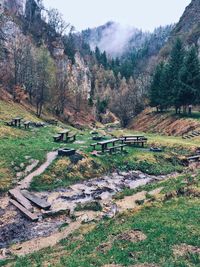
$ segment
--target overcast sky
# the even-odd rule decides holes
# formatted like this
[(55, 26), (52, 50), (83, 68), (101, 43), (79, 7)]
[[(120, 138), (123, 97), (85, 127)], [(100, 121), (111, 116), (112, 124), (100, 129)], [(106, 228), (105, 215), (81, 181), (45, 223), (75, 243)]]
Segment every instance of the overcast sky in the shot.
[(50, 7), (57, 8), (64, 16), (65, 20), (75, 26), (76, 30), (80, 31), (81, 30), (86, 28), (99, 26), (109, 21), (115, 21), (120, 23), (123, 25), (127, 25), (134, 26), (141, 29), (146, 30), (152, 30), (156, 27), (177, 22), (182, 14), (185, 8), (192, 0), (43, 0), (45, 6)]

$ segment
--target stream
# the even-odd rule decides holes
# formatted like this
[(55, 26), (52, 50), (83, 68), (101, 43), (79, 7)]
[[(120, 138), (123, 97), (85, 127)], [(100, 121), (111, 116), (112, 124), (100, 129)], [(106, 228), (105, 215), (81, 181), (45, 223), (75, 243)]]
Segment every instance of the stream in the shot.
[[(102, 205), (110, 203), (112, 206), (112, 197), (117, 193), (122, 191), (126, 188), (133, 189), (146, 184), (166, 179), (173, 176), (176, 176), (177, 174), (164, 175), (160, 176), (151, 176), (138, 171), (132, 171), (128, 172), (117, 172), (97, 178), (82, 182), (83, 183), (77, 183), (67, 188), (60, 188), (50, 192), (46, 191), (47, 192), (34, 193), (38, 196), (48, 201), (51, 205), (51, 209), (48, 211), (42, 211), (35, 207), (33, 211), (39, 215), (39, 222), (32, 222), (22, 216), (22, 214), (13, 206), (9, 204), (9, 197), (5, 197), (1, 199), (0, 218), (0, 248), (8, 247), (12, 244), (34, 239), (40, 237), (47, 237), (57, 232), (62, 225), (66, 223), (70, 225), (71, 221), (69, 214), (74, 214), (75, 207), (79, 204), (89, 203), (95, 201), (99, 201)], [(25, 184), (26, 186), (28, 181), (27, 179)]]

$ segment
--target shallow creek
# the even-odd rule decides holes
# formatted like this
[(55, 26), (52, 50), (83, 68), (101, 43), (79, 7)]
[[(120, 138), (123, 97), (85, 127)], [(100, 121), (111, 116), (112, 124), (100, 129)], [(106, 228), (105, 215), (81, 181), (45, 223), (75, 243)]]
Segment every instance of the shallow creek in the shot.
[(8, 247), (11, 244), (33, 239), (39, 237), (46, 237), (56, 232), (62, 225), (67, 223), (70, 224), (71, 222), (68, 211), (73, 215), (75, 207), (79, 204), (89, 203), (95, 201), (100, 201), (101, 204), (110, 203), (112, 206), (112, 197), (117, 193), (122, 191), (126, 188), (133, 189), (146, 184), (166, 179), (171, 176), (175, 176), (176, 174), (157, 176), (148, 175), (138, 171), (131, 171), (129, 172), (123, 172), (115, 173), (75, 184), (66, 188), (60, 188), (50, 192), (46, 192), (36, 193), (36, 195), (45, 199), (51, 204), (51, 208), (49, 212), (41, 211), (35, 207), (34, 210), (38, 214), (40, 218), (38, 222), (31, 222), (22, 216), (22, 214), (9, 204), (9, 198), (6, 196), (0, 199), (1, 203), (0, 212), (0, 248)]

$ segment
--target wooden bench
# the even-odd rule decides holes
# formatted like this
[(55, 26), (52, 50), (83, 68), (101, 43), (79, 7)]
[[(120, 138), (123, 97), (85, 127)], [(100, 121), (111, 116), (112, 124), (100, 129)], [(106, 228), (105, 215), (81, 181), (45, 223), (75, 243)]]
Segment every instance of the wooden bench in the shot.
[(117, 150), (120, 149), (122, 153), (123, 151), (123, 150), (126, 145), (127, 144), (121, 144), (123, 145), (119, 145), (111, 147), (107, 149), (110, 154), (111, 154)]
[(69, 142), (71, 140), (73, 143), (76, 139), (76, 135), (78, 134), (75, 133), (73, 133), (71, 134), (66, 137), (66, 141)]
[(147, 141), (148, 140), (127, 140), (123, 142), (126, 144), (135, 145), (140, 145), (141, 144), (143, 148), (145, 143), (146, 145)]
[(56, 125), (57, 126), (58, 125), (58, 121), (53, 119), (49, 120), (46, 120), (47, 123), (52, 125)]
[(6, 127), (7, 126), (11, 126), (10, 127), (14, 126), (14, 122), (12, 121), (7, 121), (9, 122), (5, 122)]
[(196, 161), (200, 160), (200, 155), (194, 155), (196, 156), (189, 157), (188, 160), (191, 161)]
[(93, 150), (95, 150), (97, 145), (99, 144), (96, 143), (94, 143), (89, 146), (93, 147)]
[(28, 121), (25, 121), (24, 124), (25, 129), (29, 129), (30, 127), (30, 123), (32, 122)]
[(24, 216), (28, 218), (29, 219), (34, 222), (38, 221), (38, 219), (39, 219), (37, 215), (33, 213), (26, 209), (26, 208), (16, 201), (11, 199), (10, 202), (12, 204), (22, 212)]
[(60, 142), (61, 140), (61, 135), (55, 135), (54, 137), (53, 135), (54, 142)]

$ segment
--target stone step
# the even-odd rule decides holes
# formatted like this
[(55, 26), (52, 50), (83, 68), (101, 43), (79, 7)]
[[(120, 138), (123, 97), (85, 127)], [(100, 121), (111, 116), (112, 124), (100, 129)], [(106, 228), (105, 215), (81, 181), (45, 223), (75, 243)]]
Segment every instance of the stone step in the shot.
[(32, 213), (28, 210), (25, 208), (20, 204), (16, 201), (11, 199), (10, 202), (12, 204), (20, 210), (23, 214), (23, 215), (29, 219), (34, 222), (38, 221), (38, 216), (33, 213)]
[(40, 208), (45, 209), (43, 210), (48, 210), (51, 206), (48, 202), (40, 198), (32, 193), (31, 193), (26, 190), (22, 190), (21, 192), (23, 196), (33, 203)]
[(27, 199), (22, 195), (21, 191), (16, 189), (11, 189), (13, 190), (9, 190), (9, 192), (10, 196), (18, 202), (28, 210), (31, 211), (33, 210), (33, 208), (29, 200)]

